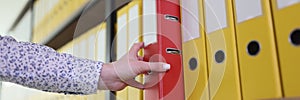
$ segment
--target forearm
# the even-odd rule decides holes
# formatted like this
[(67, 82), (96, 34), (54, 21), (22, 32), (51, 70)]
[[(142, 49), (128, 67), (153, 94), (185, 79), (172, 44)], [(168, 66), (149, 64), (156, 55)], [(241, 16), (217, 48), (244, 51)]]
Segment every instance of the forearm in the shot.
[(16, 42), (13, 38), (0, 36), (0, 77), (2, 80), (19, 84), (32, 88), (53, 92), (75, 93), (84, 94), (88, 94), (95, 93), (97, 89), (100, 73), (103, 63), (89, 60), (85, 59), (78, 58), (68, 54), (59, 54), (54, 50), (48, 47), (41, 45), (31, 43), (23, 42)]

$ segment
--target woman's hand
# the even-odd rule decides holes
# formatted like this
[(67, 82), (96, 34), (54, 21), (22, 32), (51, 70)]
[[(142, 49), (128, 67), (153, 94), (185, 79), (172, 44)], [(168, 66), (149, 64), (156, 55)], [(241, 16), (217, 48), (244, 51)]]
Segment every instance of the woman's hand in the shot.
[(133, 45), (133, 46), (127, 54), (117, 61), (110, 63), (104, 64), (101, 71), (99, 82), (98, 89), (107, 89), (112, 91), (116, 91), (124, 89), (127, 85), (141, 89), (143, 89), (144, 85), (138, 82), (134, 79), (137, 75), (142, 74), (146, 72), (152, 71), (153, 72), (164, 72), (170, 69), (170, 65), (165, 63), (155, 62), (146, 62), (142, 61), (143, 57), (138, 56), (138, 51), (145, 46), (144, 45), (143, 43), (137, 43)]

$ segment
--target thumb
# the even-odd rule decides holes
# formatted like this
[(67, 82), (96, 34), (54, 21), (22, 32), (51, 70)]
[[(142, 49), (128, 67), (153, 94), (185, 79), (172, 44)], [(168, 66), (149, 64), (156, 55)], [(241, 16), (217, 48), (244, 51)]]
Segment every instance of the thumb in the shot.
[(170, 70), (171, 67), (170, 64), (165, 63), (161, 62), (148, 62), (140, 61), (139, 64), (139, 70), (138, 70), (139, 72), (137, 73), (141, 74), (142, 73), (151, 71), (152, 72), (165, 72), (169, 70)]
[(138, 51), (144, 47), (144, 43), (142, 42), (138, 43), (135, 43), (131, 48), (129, 51), (129, 55), (133, 57), (137, 57)]

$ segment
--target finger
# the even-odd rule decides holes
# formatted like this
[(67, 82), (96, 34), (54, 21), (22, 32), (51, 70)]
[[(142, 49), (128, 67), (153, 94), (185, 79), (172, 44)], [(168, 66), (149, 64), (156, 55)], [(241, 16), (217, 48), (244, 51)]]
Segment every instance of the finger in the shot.
[(140, 83), (133, 79), (130, 80), (128, 80), (124, 82), (130, 86), (140, 89), (144, 89), (144, 85), (141, 83)]
[(138, 74), (139, 74), (151, 71), (154, 72), (165, 72), (171, 69), (169, 68), (171, 67), (170, 64), (165, 63), (161, 62), (148, 62), (140, 61), (136, 64), (139, 64), (137, 65), (138, 69)]
[(144, 43), (142, 42), (138, 43), (135, 43), (131, 48), (129, 52), (129, 55), (132, 57), (137, 57), (138, 51), (142, 48), (144, 47)]

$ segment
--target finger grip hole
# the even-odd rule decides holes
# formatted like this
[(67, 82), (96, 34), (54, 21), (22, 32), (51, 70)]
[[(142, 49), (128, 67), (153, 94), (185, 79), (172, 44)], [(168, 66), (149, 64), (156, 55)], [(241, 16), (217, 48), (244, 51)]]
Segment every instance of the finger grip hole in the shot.
[(198, 62), (196, 58), (191, 58), (189, 61), (189, 66), (190, 70), (194, 71), (197, 67), (198, 66)]
[(290, 40), (291, 44), (295, 45), (296, 46), (300, 46), (300, 29), (297, 29), (293, 31), (290, 35)]
[(222, 63), (225, 59), (225, 55), (224, 51), (220, 50), (216, 52), (215, 55), (215, 61), (218, 63)]
[(255, 41), (251, 41), (248, 45), (247, 47), (247, 51), (249, 55), (254, 56), (256, 56), (260, 51), (260, 46), (259, 42)]

